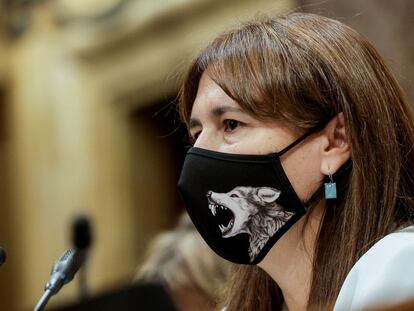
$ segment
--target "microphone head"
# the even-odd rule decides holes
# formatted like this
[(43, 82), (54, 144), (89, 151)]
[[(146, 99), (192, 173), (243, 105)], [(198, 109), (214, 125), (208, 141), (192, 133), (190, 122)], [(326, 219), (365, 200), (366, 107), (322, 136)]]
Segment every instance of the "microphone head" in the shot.
[(64, 285), (70, 282), (74, 277), (76, 273), (80, 268), (84, 262), (86, 257), (86, 251), (74, 249), (70, 249), (66, 251), (54, 265), (51, 272), (51, 276), (48, 283), (46, 285), (45, 289), (49, 289), (52, 293), (52, 294), (56, 294), (60, 289)]
[(88, 217), (86, 216), (79, 216), (74, 220), (73, 225), (73, 229), (72, 233), (73, 243), (74, 247), (81, 250), (88, 249), (92, 243), (92, 233), (90, 221)]
[(5, 251), (1, 246), (0, 249), (0, 266), (4, 264), (7, 258), (7, 255)]
[[(69, 249), (60, 257), (58, 261), (57, 260), (52, 268), (51, 274), (53, 275), (54, 273), (61, 272), (67, 267), (75, 253), (75, 250), (73, 249)], [(69, 282), (71, 280), (67, 279), (69, 280), (65, 280), (65, 283)]]

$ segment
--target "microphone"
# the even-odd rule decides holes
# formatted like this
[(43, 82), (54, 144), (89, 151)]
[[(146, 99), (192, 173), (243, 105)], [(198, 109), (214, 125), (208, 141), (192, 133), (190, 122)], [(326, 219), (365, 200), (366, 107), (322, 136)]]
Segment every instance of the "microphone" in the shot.
[(7, 258), (7, 255), (5, 251), (1, 246), (0, 248), (0, 266), (2, 266), (5, 262)]
[(73, 223), (72, 237), (73, 243), (73, 244), (77, 249), (84, 250), (88, 249), (92, 243), (93, 238), (92, 235), (91, 225), (88, 217), (86, 216), (78, 216)]
[[(73, 244), (76, 249), (87, 251), (90, 247), (93, 239), (91, 225), (88, 216), (78, 216), (73, 223), (72, 232), (72, 236)], [(85, 265), (83, 269), (79, 273), (78, 279), (79, 281), (79, 296), (80, 300), (84, 300), (88, 297), (87, 278), (86, 270), (87, 266)]]
[(57, 262), (53, 266), (50, 278), (45, 287), (45, 291), (35, 308), (34, 311), (39, 311), (43, 310), (49, 300), (53, 295), (57, 294), (62, 287), (73, 279), (77, 271), (78, 271), (85, 261), (87, 256), (87, 251), (90, 245), (92, 239), (90, 231), (90, 227), (88, 219), (85, 217), (79, 217), (73, 224), (73, 240), (75, 247), (67, 250)]
[(49, 300), (53, 295), (57, 294), (62, 287), (73, 279), (76, 273), (83, 263), (85, 259), (86, 255), (85, 251), (78, 250), (74, 249), (68, 249), (62, 256), (55, 264), (52, 269), (51, 276), (45, 287), (45, 291), (35, 308), (34, 311), (39, 311), (43, 310)]

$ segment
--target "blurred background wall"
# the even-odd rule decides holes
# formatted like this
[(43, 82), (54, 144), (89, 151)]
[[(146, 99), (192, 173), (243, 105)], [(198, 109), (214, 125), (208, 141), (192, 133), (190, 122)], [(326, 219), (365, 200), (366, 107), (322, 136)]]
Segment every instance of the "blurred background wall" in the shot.
[[(171, 226), (182, 209), (176, 190), (176, 184), (187, 143), (183, 140), (185, 129), (179, 126), (172, 104), (177, 95), (180, 76), (193, 55), (219, 32), (262, 11), (275, 14), (293, 9), (315, 12), (340, 19), (367, 36), (379, 49), (412, 99), (414, 95), (414, 40), (410, 34), (413, 24), (414, 2), (407, 0), (337, 0), (325, 1), (291, 0), (171, 0), (161, 1), (139, 0), (53, 0), (48, 1), (22, 0), (0, 0), (0, 244), (8, 251), (8, 261), (0, 269), (0, 310), (30, 310), (41, 295), (53, 263), (70, 245), (70, 226), (74, 217), (80, 213), (89, 215), (93, 221), (95, 238), (88, 269), (88, 281), (92, 294), (129, 283), (149, 241), (154, 234)], [(69, 284), (50, 304), (60, 304), (77, 298), (77, 284)]]
[[(0, 270), (0, 310), (30, 310), (41, 295), (52, 265), (71, 244), (70, 226), (74, 217), (80, 213), (89, 215), (93, 221), (95, 238), (88, 269), (88, 282), (92, 294), (131, 282), (148, 242), (154, 234), (173, 225), (181, 208), (177, 195), (176, 184), (183, 155), (183, 132), (179, 129), (171, 103), (177, 94), (179, 76), (191, 56), (218, 32), (229, 26), (254, 15), (258, 10), (278, 12), (292, 6), (291, 1), (201, 0), (196, 1), (184, 0), (153, 1), (137, 0), (91, 0), (19, 1), (0, 1), (0, 195), (0, 244), (8, 251), (8, 260)], [(51, 304), (60, 304), (77, 298), (77, 285), (74, 281), (51, 300)]]
[(406, 0), (366, 0), (362, 1), (356, 0), (326, 0), (322, 1), (312, 0), (297, 0), (298, 7), (303, 11), (321, 14), (330, 17), (337, 19), (345, 23), (367, 37), (379, 51), (384, 58), (386, 62), (392, 69), (396, 77), (404, 89), (408, 94), (411, 101), (414, 99), (414, 38), (412, 34), (414, 27), (414, 1)]

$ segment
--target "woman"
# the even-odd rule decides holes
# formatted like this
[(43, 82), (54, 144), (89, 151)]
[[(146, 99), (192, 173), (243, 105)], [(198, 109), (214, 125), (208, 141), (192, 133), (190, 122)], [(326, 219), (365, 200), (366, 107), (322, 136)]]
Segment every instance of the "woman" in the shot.
[(406, 263), (414, 261), (414, 180), (414, 122), (413, 111), (400, 87), (373, 46), (363, 37), (338, 21), (312, 14), (295, 13), (276, 18), (264, 18), (250, 22), (218, 36), (192, 63), (183, 84), (179, 109), (195, 145), (189, 150), (179, 182), (179, 188), (193, 222), (210, 247), (225, 259), (238, 263), (227, 291), (225, 304), (227, 311), (246, 310), (281, 310), (284, 306), (291, 310), (361, 310), (386, 304), (399, 303), (414, 296), (414, 266)]

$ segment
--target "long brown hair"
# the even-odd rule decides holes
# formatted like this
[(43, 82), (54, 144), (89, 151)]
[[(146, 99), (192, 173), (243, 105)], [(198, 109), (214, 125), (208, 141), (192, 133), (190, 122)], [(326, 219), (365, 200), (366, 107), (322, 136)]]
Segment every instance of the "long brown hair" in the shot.
[[(345, 277), (355, 263), (377, 240), (396, 229), (413, 223), (414, 215), (414, 123), (413, 110), (400, 87), (377, 51), (364, 37), (340, 22), (314, 14), (295, 13), (277, 17), (261, 17), (220, 35), (202, 51), (189, 68), (181, 90), (179, 108), (182, 119), (188, 122), (201, 75), (206, 71), (217, 84), (247, 112), (259, 119), (283, 119), (304, 131), (327, 122), (339, 113), (343, 113), (348, 140), (351, 148), (352, 168), (339, 177), (340, 195), (335, 204), (327, 206), (319, 231), (316, 243), (311, 288), (307, 307), (326, 309), (332, 308)], [(256, 267), (239, 266), (229, 285), (225, 303), (227, 311), (254, 310), (280, 310), (283, 300), (280, 288), (266, 273)]]

